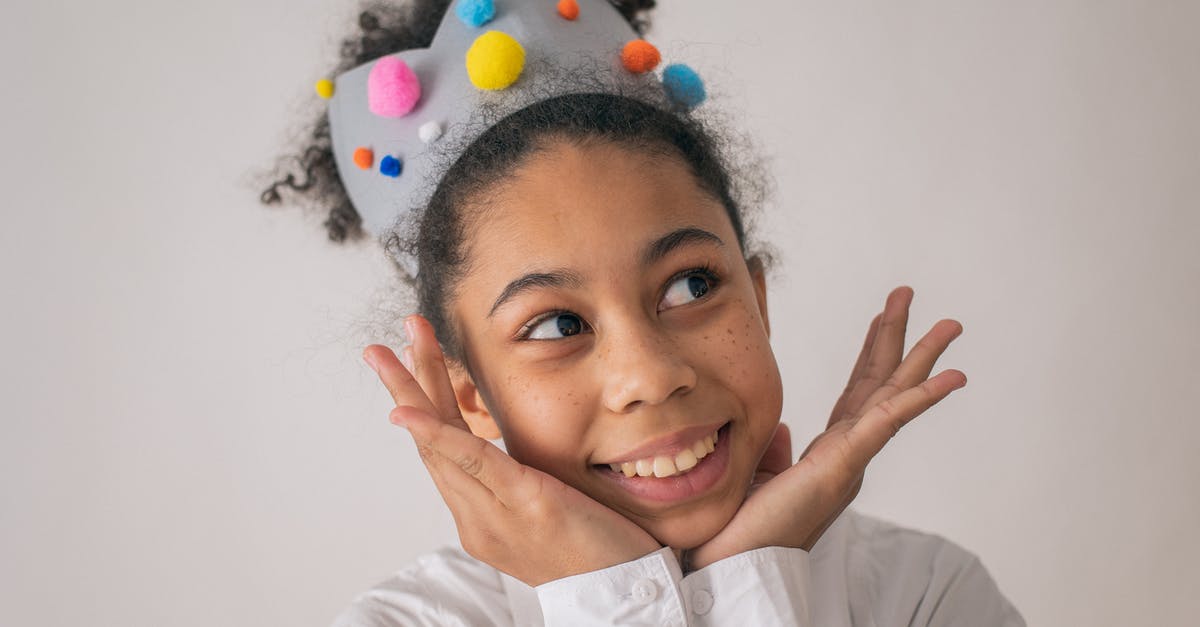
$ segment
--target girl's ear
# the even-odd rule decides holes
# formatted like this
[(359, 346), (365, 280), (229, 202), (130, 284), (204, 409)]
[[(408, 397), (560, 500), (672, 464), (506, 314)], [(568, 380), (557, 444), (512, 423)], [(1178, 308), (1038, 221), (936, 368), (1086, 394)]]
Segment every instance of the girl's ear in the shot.
[(475, 436), (490, 440), (500, 439), (501, 435), (498, 426), (483, 400), (467, 369), (460, 364), (447, 364), (458, 405), (463, 417)]
[(754, 256), (747, 260), (747, 263), (754, 286), (758, 306), (761, 318), (768, 337), (770, 336), (770, 329), (767, 302), (767, 293), (764, 263), (760, 257)]

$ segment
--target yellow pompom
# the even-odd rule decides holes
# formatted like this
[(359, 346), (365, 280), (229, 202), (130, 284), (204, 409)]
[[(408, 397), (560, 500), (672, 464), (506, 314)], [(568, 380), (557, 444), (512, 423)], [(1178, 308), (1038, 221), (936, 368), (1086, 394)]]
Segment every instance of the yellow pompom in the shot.
[(334, 93), (334, 83), (328, 79), (321, 79), (316, 82), (315, 89), (318, 95), (323, 99), (328, 99), (332, 97)]
[(519, 42), (509, 35), (499, 31), (490, 31), (479, 36), (466, 53), (466, 66), (470, 80), (478, 89), (498, 90), (507, 88), (518, 79), (523, 69), (525, 58), (525, 51)]

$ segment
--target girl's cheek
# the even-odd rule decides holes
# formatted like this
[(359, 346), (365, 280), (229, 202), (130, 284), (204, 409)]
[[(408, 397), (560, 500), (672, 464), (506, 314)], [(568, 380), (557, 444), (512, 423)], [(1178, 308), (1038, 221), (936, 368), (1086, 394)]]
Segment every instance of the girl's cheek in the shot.
[(746, 307), (742, 319), (726, 328), (727, 343), (724, 356), (728, 384), (745, 403), (751, 428), (757, 435), (772, 434), (782, 412), (782, 383), (775, 358), (757, 308)]
[[(578, 453), (580, 446), (563, 446), (581, 441), (583, 436), (580, 393), (552, 381), (534, 381), (517, 376), (508, 376), (502, 420), (508, 452), (517, 460), (545, 471), (551, 471), (557, 466), (569, 463)], [(546, 390), (560, 390), (551, 393)]]

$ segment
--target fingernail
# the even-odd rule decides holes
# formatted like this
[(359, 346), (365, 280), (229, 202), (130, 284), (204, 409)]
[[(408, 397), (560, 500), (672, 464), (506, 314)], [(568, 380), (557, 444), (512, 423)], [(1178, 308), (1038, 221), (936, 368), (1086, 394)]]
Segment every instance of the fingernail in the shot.
[(364, 352), (363, 357), (364, 360), (370, 368), (378, 374), (378, 366), (375, 362), (373, 356), (369, 353)]
[(389, 421), (393, 424), (400, 427), (407, 429), (407, 427), (401, 419), (400, 416), (400, 408), (394, 408), (389, 414)]
[(411, 316), (405, 318), (404, 323), (405, 332), (407, 336), (407, 341), (410, 345), (416, 336), (415, 319)]
[(401, 362), (410, 373), (413, 371), (413, 363), (412, 346), (405, 346), (401, 353)]

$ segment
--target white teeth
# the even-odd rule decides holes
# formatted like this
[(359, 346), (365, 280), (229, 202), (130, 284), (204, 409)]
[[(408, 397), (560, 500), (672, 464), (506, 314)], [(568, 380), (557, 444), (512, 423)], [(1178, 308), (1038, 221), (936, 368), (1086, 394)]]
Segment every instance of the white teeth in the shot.
[(627, 477), (639, 476), (664, 478), (687, 472), (698, 465), (699, 461), (715, 450), (715, 444), (718, 434), (715, 432), (695, 442), (689, 447), (683, 449), (673, 456), (662, 456), (650, 457), (633, 461), (608, 463), (613, 472), (623, 474)]
[(712, 440), (714, 444), (718, 442), (718, 438), (719, 432), (714, 432), (712, 436)]

